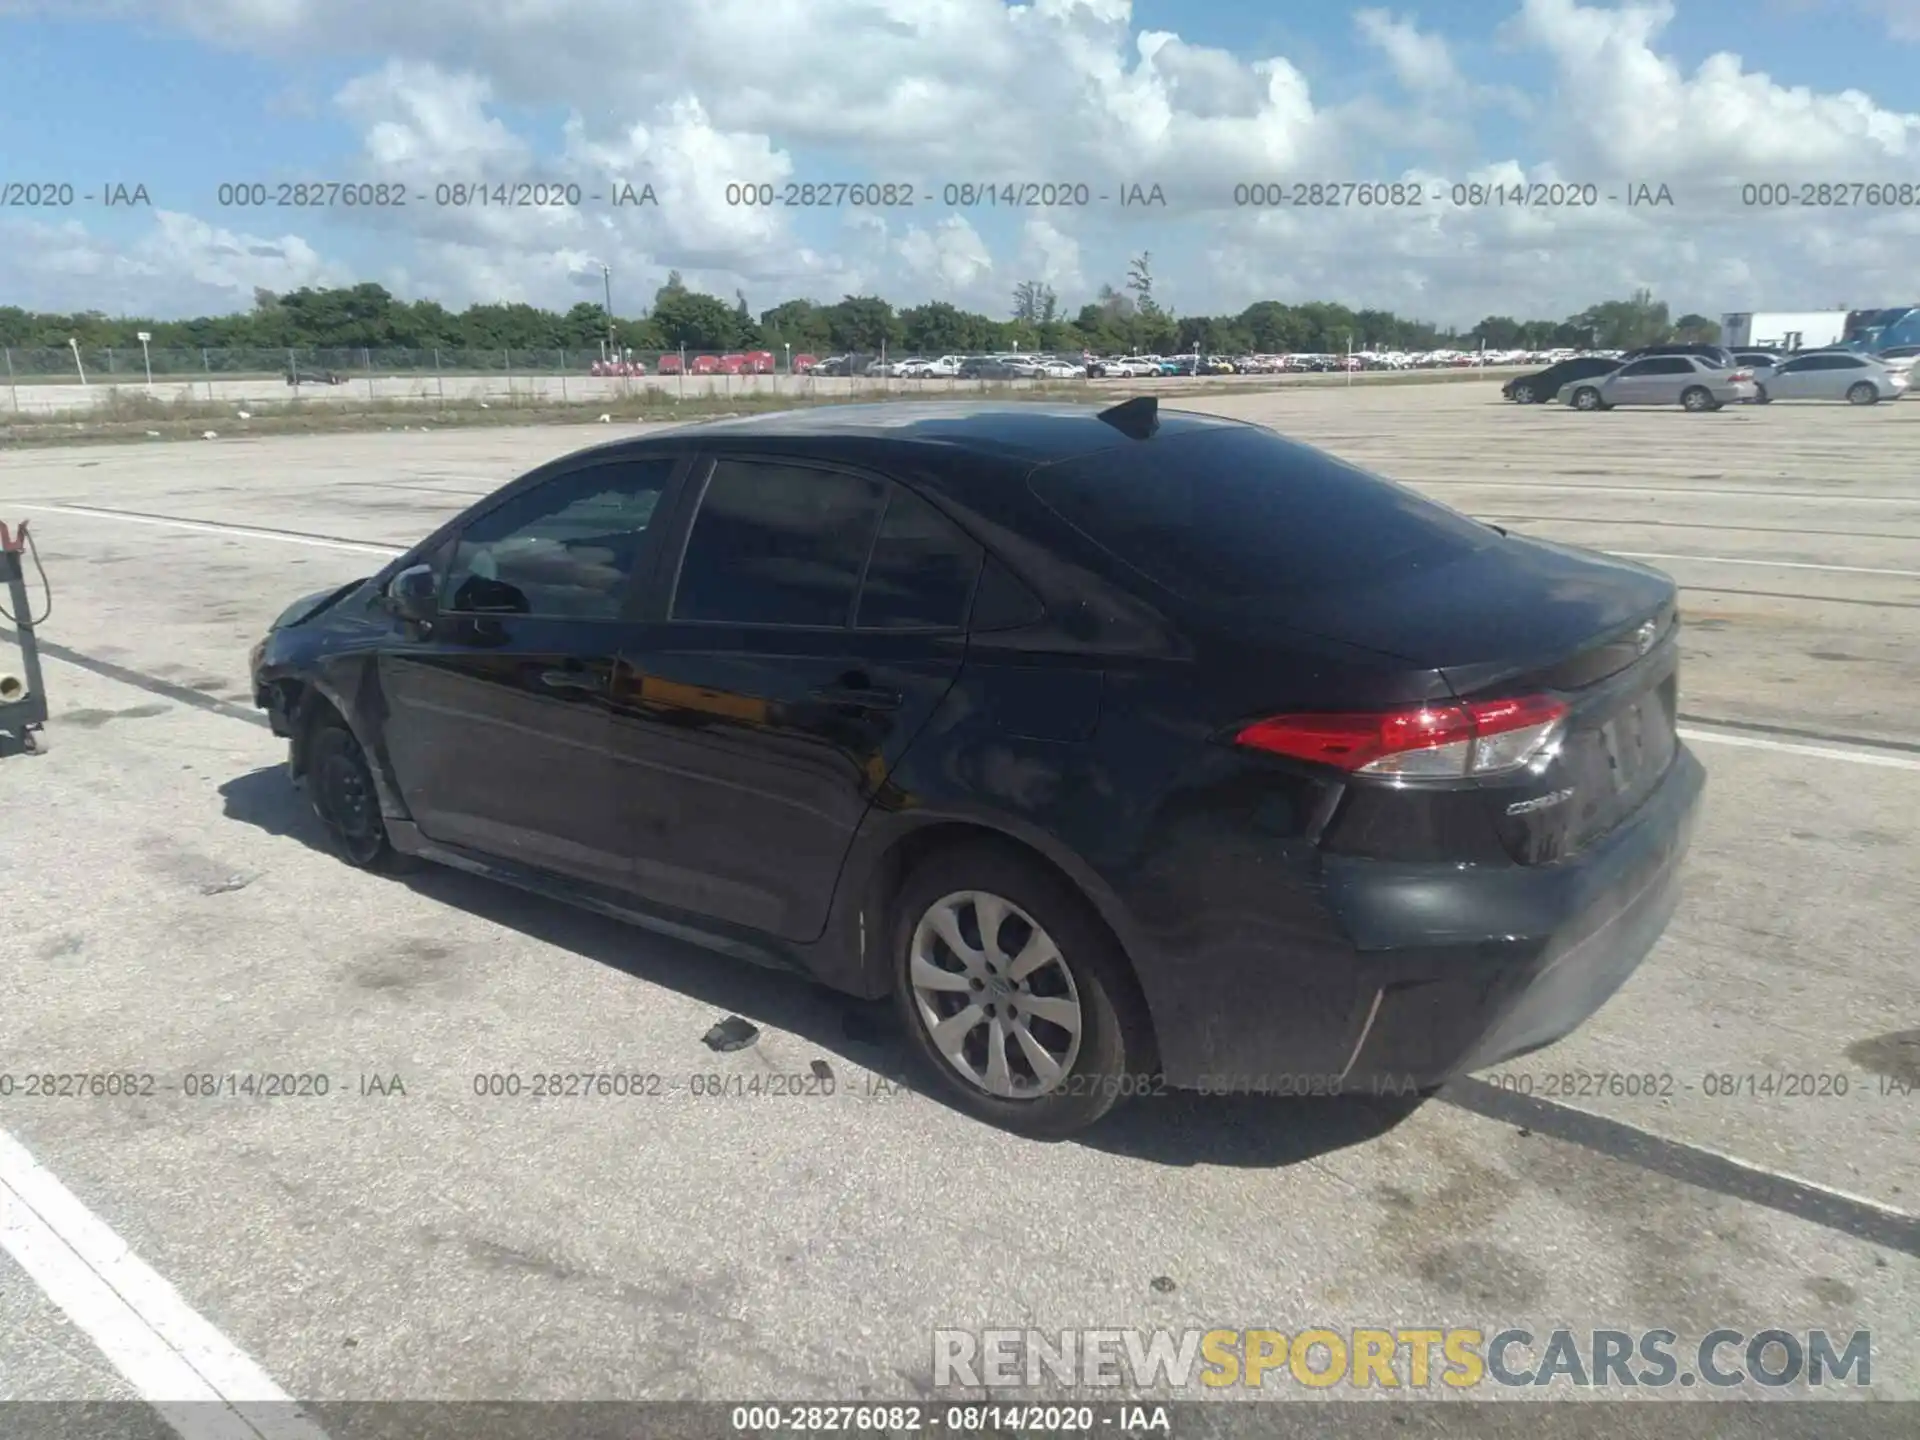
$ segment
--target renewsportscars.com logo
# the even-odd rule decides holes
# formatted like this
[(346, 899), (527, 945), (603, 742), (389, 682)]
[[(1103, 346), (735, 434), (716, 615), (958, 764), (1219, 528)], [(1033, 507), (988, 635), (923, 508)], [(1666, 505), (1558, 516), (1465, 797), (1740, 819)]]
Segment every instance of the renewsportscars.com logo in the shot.
[(1053, 1387), (1154, 1391), (1292, 1385), (1313, 1389), (1470, 1389), (1483, 1387), (1684, 1388), (1867, 1386), (1871, 1384), (1871, 1332), (1716, 1329), (1689, 1343), (1672, 1330), (1556, 1329), (1538, 1334), (1518, 1327), (1492, 1332), (1465, 1327), (1178, 1331), (1129, 1329), (934, 1331), (934, 1384), (969, 1391)]

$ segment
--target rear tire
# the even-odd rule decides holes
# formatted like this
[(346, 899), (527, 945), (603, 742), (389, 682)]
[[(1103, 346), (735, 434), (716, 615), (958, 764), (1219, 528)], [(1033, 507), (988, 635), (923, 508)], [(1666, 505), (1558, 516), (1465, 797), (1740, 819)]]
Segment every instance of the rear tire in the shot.
[(1854, 405), (1869, 405), (1877, 403), (1880, 397), (1878, 391), (1872, 384), (1862, 381), (1851, 386), (1846, 393), (1847, 402)]
[(1606, 408), (1602, 402), (1600, 393), (1595, 387), (1583, 386), (1575, 391), (1571, 398), (1573, 407), (1579, 410), (1592, 412)]
[(1757, 384), (1756, 388), (1755, 403), (1762, 404), (1769, 404), (1771, 399), (1764, 385)]
[(896, 1005), (919, 1058), (951, 1100), (967, 1112), (1013, 1132), (1041, 1139), (1060, 1139), (1095, 1123), (1124, 1098), (1151, 1086), (1151, 1076), (1137, 1073), (1150, 1051), (1143, 1009), (1122, 951), (1083, 898), (1032, 862), (991, 841), (965, 843), (930, 856), (910, 873), (896, 897), (889, 937)]
[(1719, 408), (1719, 404), (1705, 387), (1696, 386), (1687, 388), (1680, 396), (1680, 403), (1683, 409), (1695, 413), (1703, 413)]
[(309, 740), (306, 759), (306, 783), (311, 801), (339, 856), (355, 868), (394, 874), (413, 868), (413, 860), (394, 849), (388, 836), (370, 766), (362, 747), (344, 723), (335, 717), (320, 720)]

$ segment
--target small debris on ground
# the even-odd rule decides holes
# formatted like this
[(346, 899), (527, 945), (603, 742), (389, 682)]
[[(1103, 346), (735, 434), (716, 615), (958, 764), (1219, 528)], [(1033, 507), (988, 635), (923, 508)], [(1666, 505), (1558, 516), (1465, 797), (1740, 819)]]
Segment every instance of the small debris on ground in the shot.
[(749, 1046), (758, 1038), (759, 1030), (755, 1025), (738, 1016), (730, 1016), (716, 1024), (704, 1035), (703, 1041), (711, 1050), (724, 1053), (738, 1050)]

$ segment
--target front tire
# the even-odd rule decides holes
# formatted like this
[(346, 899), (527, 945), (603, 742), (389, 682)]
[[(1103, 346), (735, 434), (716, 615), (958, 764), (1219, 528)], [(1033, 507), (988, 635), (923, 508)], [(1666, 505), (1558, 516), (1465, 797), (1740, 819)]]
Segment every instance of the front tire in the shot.
[(957, 1106), (996, 1125), (1034, 1138), (1059, 1139), (1089, 1126), (1150, 1081), (1138, 1072), (1148, 1051), (1143, 1010), (1120, 948), (1081, 897), (1033, 863), (989, 842), (968, 844), (932, 855), (908, 876), (896, 900), (890, 938), (896, 1004), (921, 1061)]
[(410, 858), (393, 849), (387, 833), (369, 763), (360, 744), (343, 723), (336, 719), (322, 720), (310, 738), (306, 762), (306, 781), (311, 801), (338, 854), (349, 864), (364, 870), (392, 873), (410, 868)]
[(1878, 391), (1872, 384), (1862, 381), (1851, 386), (1846, 393), (1847, 402), (1854, 405), (1869, 405), (1877, 403), (1880, 397)]
[(1531, 386), (1523, 384), (1515, 387), (1510, 397), (1518, 404), (1526, 405), (1534, 403), (1535, 396)]

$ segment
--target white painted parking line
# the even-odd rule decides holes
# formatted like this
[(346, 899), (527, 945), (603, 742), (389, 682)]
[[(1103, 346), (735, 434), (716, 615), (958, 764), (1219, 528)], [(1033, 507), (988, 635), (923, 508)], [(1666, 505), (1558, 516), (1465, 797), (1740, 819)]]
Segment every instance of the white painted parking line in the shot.
[(1766, 739), (1682, 726), (1678, 732), (1682, 739), (1692, 742), (1703, 742), (1806, 756), (1815, 758), (1920, 772), (1920, 757), (1911, 757)]
[(1920, 571), (1761, 559), (1673, 553), (1609, 551), (1609, 553), (1625, 558), (1675, 561), (1790, 569), (1920, 579)]
[(133, 514), (82, 505), (14, 502), (15, 509), (56, 513), (214, 534), (239, 536), (321, 548), (379, 555), (400, 554), (403, 546), (382, 546), (333, 538), (297, 534), (249, 526)]
[(323, 1430), (297, 1411), (293, 1401), (243, 1352), (192, 1307), (6, 1131), (0, 1129), (0, 1245), (183, 1440), (327, 1440)]

